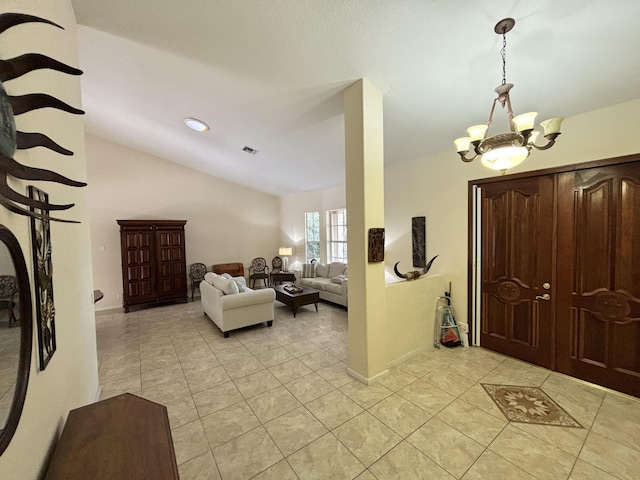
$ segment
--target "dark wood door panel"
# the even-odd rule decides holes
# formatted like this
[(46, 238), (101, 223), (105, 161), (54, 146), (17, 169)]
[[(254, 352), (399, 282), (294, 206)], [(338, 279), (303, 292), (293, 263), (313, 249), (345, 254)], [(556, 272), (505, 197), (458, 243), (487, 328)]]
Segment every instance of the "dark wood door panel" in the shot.
[(596, 168), (588, 171), (561, 173), (559, 182), (566, 187), (559, 189), (558, 204), (561, 217), (566, 220), (558, 226), (558, 277), (561, 288), (558, 294), (558, 318), (570, 318), (569, 322), (558, 324), (556, 347), (559, 371), (640, 397), (640, 255), (640, 162), (630, 164)]
[[(552, 344), (553, 313), (551, 300), (553, 276), (552, 254), (554, 250), (553, 221), (554, 215), (554, 177), (537, 177), (509, 182), (498, 182), (484, 186), (482, 190), (482, 285), (481, 344), (486, 347), (536, 364), (550, 367), (553, 359)], [(549, 295), (549, 301), (541, 298), (545, 293)], [(546, 282), (549, 286), (544, 288)]]

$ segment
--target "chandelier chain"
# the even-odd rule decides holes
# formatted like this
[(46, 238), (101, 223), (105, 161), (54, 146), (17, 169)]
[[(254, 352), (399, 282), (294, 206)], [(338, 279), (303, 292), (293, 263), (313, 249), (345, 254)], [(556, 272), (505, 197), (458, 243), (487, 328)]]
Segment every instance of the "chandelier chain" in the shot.
[(502, 85), (506, 85), (506, 34), (507, 33), (503, 32), (503, 44), (502, 48), (500, 52), (502, 57)]

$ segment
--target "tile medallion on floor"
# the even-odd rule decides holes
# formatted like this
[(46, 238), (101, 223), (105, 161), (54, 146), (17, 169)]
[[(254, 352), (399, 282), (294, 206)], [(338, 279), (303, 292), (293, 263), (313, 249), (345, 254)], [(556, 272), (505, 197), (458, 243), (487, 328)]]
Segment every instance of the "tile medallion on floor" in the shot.
[(351, 480), (366, 469), (349, 450), (330, 433), (328, 433), (290, 456), (286, 458), (300, 480)]
[(263, 427), (258, 427), (228, 442), (213, 449), (213, 454), (221, 474), (222, 480), (241, 480), (248, 479), (269, 468), (284, 458)]
[(359, 415), (349, 420), (335, 429), (333, 433), (365, 467), (368, 467), (380, 458), (401, 441), (403, 438), (366, 411)]
[(221, 480), (216, 463), (211, 452), (207, 450), (207, 453), (194, 458), (180, 465), (178, 468), (180, 480)]
[(369, 470), (374, 474), (377, 479), (392, 480), (454, 480), (455, 478), (413, 446), (405, 441), (403, 441), (370, 467)]
[(321, 436), (327, 433), (327, 429), (304, 407), (300, 407), (273, 420), (264, 425), (271, 437), (284, 455), (287, 456), (302, 448)]

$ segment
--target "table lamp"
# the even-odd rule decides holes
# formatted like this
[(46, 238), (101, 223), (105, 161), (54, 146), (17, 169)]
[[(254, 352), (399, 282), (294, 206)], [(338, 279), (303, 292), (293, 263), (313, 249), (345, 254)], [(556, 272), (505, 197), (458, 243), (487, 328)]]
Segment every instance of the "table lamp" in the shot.
[(288, 256), (292, 255), (292, 248), (290, 247), (280, 247), (278, 252), (281, 257), (283, 257), (283, 271), (287, 272), (288, 270)]

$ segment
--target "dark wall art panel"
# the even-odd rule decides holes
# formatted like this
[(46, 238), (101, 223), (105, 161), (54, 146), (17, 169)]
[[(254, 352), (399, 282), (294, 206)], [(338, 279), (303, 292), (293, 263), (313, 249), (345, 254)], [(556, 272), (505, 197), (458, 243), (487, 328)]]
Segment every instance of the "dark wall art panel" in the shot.
[[(31, 216), (31, 229), (36, 308), (37, 329), (40, 364), (40, 371), (45, 369), (56, 349), (55, 320), (55, 312), (53, 292), (50, 225), (48, 212), (31, 207), (38, 216)], [(32, 186), (29, 186), (29, 197), (43, 204), (48, 204), (48, 194)]]
[(413, 266), (419, 268), (424, 268), (426, 265), (426, 219), (423, 215), (422, 217), (412, 217), (412, 242), (413, 262)]

